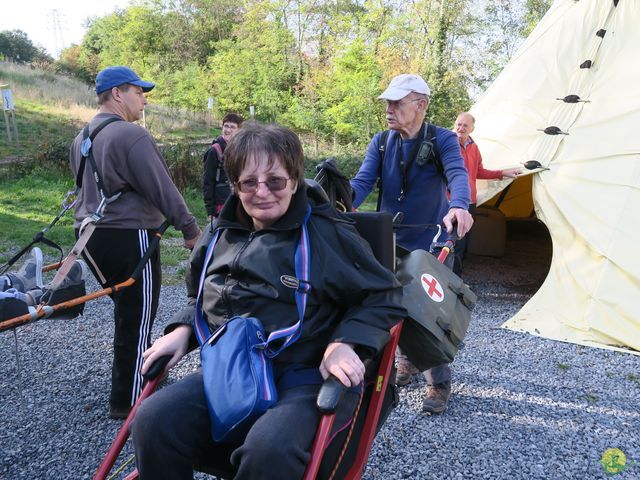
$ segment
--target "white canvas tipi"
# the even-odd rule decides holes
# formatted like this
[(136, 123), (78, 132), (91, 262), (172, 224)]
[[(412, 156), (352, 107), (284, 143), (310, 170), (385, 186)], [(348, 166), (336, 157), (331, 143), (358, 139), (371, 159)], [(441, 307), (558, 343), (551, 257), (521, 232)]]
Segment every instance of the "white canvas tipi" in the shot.
[[(486, 168), (506, 168), (531, 160), (538, 161), (549, 170), (538, 170), (515, 182), (500, 207), (509, 217), (528, 216), (534, 207), (536, 216), (547, 225), (552, 239), (553, 253), (549, 274), (540, 289), (504, 327), (573, 343), (640, 352), (640, 0), (557, 0), (504, 70), (471, 110), (477, 120), (474, 139), (480, 147)], [(504, 188), (506, 182), (479, 182), (479, 204)]]

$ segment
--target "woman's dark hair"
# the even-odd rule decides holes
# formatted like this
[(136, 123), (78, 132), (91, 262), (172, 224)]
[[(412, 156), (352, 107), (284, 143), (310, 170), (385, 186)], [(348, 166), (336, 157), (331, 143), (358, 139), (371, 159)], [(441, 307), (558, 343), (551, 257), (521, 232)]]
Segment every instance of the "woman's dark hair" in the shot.
[(269, 168), (279, 161), (285, 169), (292, 180), (296, 180), (298, 187), (304, 183), (304, 161), (302, 145), (297, 135), (288, 128), (275, 124), (262, 124), (254, 121), (245, 123), (228, 144), (224, 153), (224, 168), (231, 183), (235, 184), (251, 158), (257, 155), (267, 154)]

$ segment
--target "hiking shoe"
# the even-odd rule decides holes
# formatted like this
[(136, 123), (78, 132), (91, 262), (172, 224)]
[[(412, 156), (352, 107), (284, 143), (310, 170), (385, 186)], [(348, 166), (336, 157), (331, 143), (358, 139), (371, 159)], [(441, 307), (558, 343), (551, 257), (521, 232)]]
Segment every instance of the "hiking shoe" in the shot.
[(443, 384), (428, 385), (425, 393), (425, 397), (423, 400), (423, 405), (422, 410), (427, 413), (434, 414), (439, 414), (446, 411), (451, 391), (451, 387), (450, 383), (441, 383)]
[(26, 259), (19, 270), (14, 274), (8, 272), (7, 276), (11, 281), (12, 287), (19, 291), (24, 292), (42, 287), (42, 271), (43, 257), (41, 249), (35, 246), (31, 251), (31, 257)]
[(67, 275), (63, 280), (58, 289), (61, 289), (69, 287), (73, 285), (78, 285), (82, 283), (87, 277), (88, 267), (83, 260), (76, 260), (71, 267)]
[(407, 359), (399, 356), (398, 361), (398, 366), (396, 374), (396, 382), (395, 382), (397, 386), (404, 386), (410, 383), (412, 379), (413, 375), (419, 373), (418, 369)]
[(119, 407), (111, 406), (110, 404), (109, 411), (109, 417), (112, 419), (126, 419), (128, 416), (130, 412), (132, 407), (131, 406), (125, 407)]

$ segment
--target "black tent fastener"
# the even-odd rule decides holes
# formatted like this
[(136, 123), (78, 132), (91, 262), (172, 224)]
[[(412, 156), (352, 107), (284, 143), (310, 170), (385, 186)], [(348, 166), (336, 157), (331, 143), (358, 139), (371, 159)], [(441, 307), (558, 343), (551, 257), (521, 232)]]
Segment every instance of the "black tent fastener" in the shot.
[(587, 69), (591, 68), (592, 64), (592, 61), (590, 60), (585, 60), (580, 66), (581, 69)]
[(599, 38), (604, 38), (605, 34), (606, 34), (606, 30), (605, 29), (601, 29), (596, 32), (596, 36), (601, 37)]
[(613, 0), (614, 7), (618, 7), (617, 6), (619, 2), (619, 0)]
[[(544, 167), (539, 161), (535, 160), (529, 160), (525, 162), (524, 161), (523, 165), (526, 169), (530, 170), (534, 170), (539, 168), (543, 170), (551, 170), (547, 167)], [(511, 183), (508, 185), (510, 186), (513, 184)]]
[(568, 95), (563, 98), (556, 98), (556, 100), (561, 100), (565, 102), (566, 103), (573, 103), (584, 102), (586, 103), (590, 101), (588, 100), (582, 100), (579, 95), (572, 94)]
[(537, 130), (542, 131), (546, 134), (551, 135), (557, 135), (561, 134), (564, 135), (568, 135), (568, 133), (567, 132), (563, 132), (559, 127), (555, 126), (549, 126), (544, 129), (544, 130), (539, 129)]

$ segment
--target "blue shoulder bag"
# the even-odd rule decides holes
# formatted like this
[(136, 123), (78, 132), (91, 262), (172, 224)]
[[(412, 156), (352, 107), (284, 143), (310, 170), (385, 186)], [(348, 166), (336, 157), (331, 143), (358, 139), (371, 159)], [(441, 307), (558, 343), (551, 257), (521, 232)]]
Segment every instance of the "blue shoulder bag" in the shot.
[(295, 252), (295, 267), (298, 284), (295, 295), (299, 319), (293, 326), (271, 332), (267, 339), (262, 323), (258, 318), (235, 316), (212, 333), (202, 311), (202, 294), (207, 268), (213, 256), (213, 251), (220, 232), (216, 231), (208, 248), (200, 278), (195, 320), (195, 333), (201, 348), (200, 353), (205, 394), (211, 422), (212, 438), (217, 442), (242, 439), (256, 419), (277, 402), (277, 396), (271, 360), (300, 337), (309, 289), (310, 250), (307, 222), (311, 212), (310, 206), (301, 229), (301, 236)]

